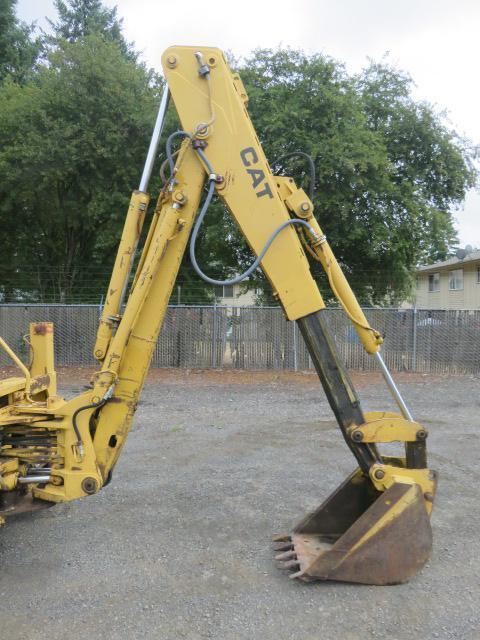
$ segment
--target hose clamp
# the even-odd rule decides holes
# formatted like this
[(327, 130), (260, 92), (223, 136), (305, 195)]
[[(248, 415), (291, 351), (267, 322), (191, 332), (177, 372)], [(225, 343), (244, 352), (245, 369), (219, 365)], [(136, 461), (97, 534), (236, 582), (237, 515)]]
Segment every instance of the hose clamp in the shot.
[(104, 401), (108, 401), (113, 395), (115, 387), (115, 383), (112, 383), (104, 395), (102, 399)]

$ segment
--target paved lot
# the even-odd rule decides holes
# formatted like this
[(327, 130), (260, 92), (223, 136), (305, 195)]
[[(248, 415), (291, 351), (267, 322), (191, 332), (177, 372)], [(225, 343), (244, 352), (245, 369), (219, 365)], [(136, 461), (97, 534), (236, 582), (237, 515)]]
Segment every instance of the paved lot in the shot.
[[(317, 640), (352, 640), (383, 637), (391, 640), (480, 639), (479, 446), (480, 380), (471, 377), (437, 378), (404, 375), (399, 380), (416, 418), (430, 428), (430, 464), (440, 472), (439, 494), (433, 519), (435, 542), (431, 563), (409, 584), (392, 587), (372, 587), (327, 583), (305, 584), (289, 581), (274, 565), (269, 544), (271, 534), (288, 530), (304, 513), (318, 505), (355, 465), (339, 434), (323, 394), (313, 375), (154, 372), (147, 384), (132, 433), (110, 486), (96, 496), (11, 521), (0, 532), (0, 640), (112, 639)], [(356, 381), (366, 409), (394, 409), (379, 378), (357, 374)], [(78, 391), (83, 381), (75, 374), (68, 392)]]

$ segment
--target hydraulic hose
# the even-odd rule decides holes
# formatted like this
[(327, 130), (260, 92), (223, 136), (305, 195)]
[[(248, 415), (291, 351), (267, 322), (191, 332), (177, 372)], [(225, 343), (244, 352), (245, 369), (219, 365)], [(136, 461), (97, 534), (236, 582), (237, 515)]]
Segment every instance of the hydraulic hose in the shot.
[(167, 139), (166, 144), (166, 153), (170, 171), (170, 177), (173, 177), (175, 165), (174, 160), (174, 155), (172, 151), (172, 142), (174, 138), (179, 137), (186, 137), (192, 140), (192, 135), (186, 131), (178, 130), (170, 135)]
[(219, 280), (209, 277), (203, 272), (198, 264), (195, 253), (196, 242), (198, 234), (214, 194), (215, 182), (212, 178), (209, 184), (207, 195), (193, 229), (189, 247), (190, 257), (193, 267), (197, 274), (206, 282), (213, 285), (221, 286), (238, 284), (250, 276), (259, 266), (263, 258), (275, 239), (284, 228), (291, 225), (300, 225), (304, 227), (316, 238), (316, 234), (312, 227), (304, 220), (295, 218), (287, 220), (283, 223), (270, 235), (263, 248), (254, 261), (243, 273), (233, 278), (225, 280)]
[(75, 434), (77, 438), (77, 445), (80, 456), (83, 457), (84, 453), (83, 441), (80, 432), (77, 422), (78, 415), (82, 412), (89, 409), (99, 409), (103, 407), (108, 401), (112, 397), (114, 389), (114, 384), (112, 384), (104, 395), (99, 401), (90, 403), (86, 405), (80, 407), (73, 413), (72, 418), (72, 424)]
[(313, 159), (310, 155), (305, 152), (301, 151), (293, 151), (295, 152), (288, 153), (282, 156), (274, 161), (272, 166), (274, 167), (279, 164), (283, 161), (293, 157), (301, 157), (307, 160), (309, 168), (310, 177), (309, 182), (309, 197), (312, 203), (315, 195), (316, 174), (315, 165)]
[[(207, 194), (193, 229), (189, 246), (189, 253), (193, 268), (198, 275), (206, 282), (213, 285), (222, 286), (234, 285), (240, 283), (247, 278), (257, 269), (268, 250), (281, 231), (288, 226), (293, 225), (298, 225), (303, 227), (315, 238), (317, 238), (317, 234), (311, 225), (304, 220), (297, 218), (286, 220), (270, 235), (261, 251), (251, 265), (241, 274), (230, 279), (224, 280), (218, 280), (210, 277), (203, 272), (198, 263), (196, 257), (195, 252), (197, 237), (205, 217), (214, 195), (217, 176), (210, 162), (201, 148), (198, 147), (194, 148), (209, 174), (209, 182)], [(193, 140), (193, 136), (188, 132), (180, 130), (173, 133), (168, 137), (166, 145), (166, 153), (171, 175), (173, 177), (174, 169), (174, 155), (172, 151), (172, 142), (175, 137), (186, 137)]]

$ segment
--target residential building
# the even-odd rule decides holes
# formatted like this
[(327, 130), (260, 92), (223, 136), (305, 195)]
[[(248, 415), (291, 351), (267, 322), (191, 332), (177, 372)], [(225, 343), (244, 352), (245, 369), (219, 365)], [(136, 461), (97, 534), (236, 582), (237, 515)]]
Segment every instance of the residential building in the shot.
[(241, 283), (240, 284), (219, 286), (215, 287), (215, 291), (217, 302), (220, 305), (241, 307), (242, 306), (254, 306), (256, 303), (256, 299), (257, 291), (254, 289), (245, 291), (245, 286)]
[(456, 256), (444, 261), (417, 268), (416, 306), (420, 309), (480, 309), (480, 250), (468, 248), (459, 250)]

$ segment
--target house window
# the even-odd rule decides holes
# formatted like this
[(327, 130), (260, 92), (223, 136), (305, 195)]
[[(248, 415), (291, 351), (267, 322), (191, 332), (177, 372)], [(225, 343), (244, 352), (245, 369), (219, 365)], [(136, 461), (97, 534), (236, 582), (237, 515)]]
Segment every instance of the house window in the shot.
[(428, 279), (428, 291), (431, 292), (436, 292), (440, 290), (440, 272), (439, 274), (438, 272), (433, 274), (429, 274)]
[(233, 298), (234, 296), (234, 289), (233, 285), (225, 285), (221, 286), (216, 286), (215, 289), (215, 293), (216, 297), (223, 298)]
[(463, 290), (463, 269), (458, 269), (449, 272), (449, 290)]
[(479, 285), (480, 283), (480, 266), (477, 266), (476, 269), (476, 281)]
[(234, 296), (234, 289), (233, 285), (224, 285), (223, 288), (223, 297), (226, 298), (233, 298)]

